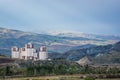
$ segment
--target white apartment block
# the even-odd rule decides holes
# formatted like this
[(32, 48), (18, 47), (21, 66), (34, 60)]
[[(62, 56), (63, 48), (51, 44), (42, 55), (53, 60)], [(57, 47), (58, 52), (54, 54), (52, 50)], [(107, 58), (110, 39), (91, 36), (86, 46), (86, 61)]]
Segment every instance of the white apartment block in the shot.
[(48, 58), (48, 54), (46, 46), (42, 46), (38, 49), (40, 50), (37, 50), (35, 49), (33, 44), (31, 43), (25, 44), (25, 47), (21, 48), (16, 47), (16, 46), (11, 48), (13, 49), (11, 50), (12, 54), (11, 57), (14, 58), (28, 60), (47, 60)]

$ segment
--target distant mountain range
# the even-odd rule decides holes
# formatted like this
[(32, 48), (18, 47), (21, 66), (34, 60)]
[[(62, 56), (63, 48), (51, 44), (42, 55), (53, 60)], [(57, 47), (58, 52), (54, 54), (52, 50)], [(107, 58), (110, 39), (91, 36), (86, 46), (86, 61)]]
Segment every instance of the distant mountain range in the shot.
[(77, 33), (73, 32), (73, 33), (68, 32), (64, 33), (66, 32), (57, 33), (57, 34), (53, 32), (54, 33), (45, 34), (41, 34), (29, 32), (27, 32), (16, 30), (8, 29), (4, 28), (0, 28), (0, 54), (10, 55), (11, 54), (11, 50), (10, 52), (12, 46), (14, 46), (23, 47), (25, 43), (31, 42), (36, 45), (34, 46), (37, 47), (37, 48), (42, 45), (46, 45), (48, 47), (48, 51), (51, 53), (59, 53), (61, 54), (66, 52), (66, 53), (70, 50), (74, 48), (75, 49), (79, 47), (77, 46), (82, 47), (88, 47), (88, 46), (90, 47), (94, 45), (94, 46), (98, 45), (102, 45), (113, 44), (119, 41), (120, 39), (120, 37), (119, 36), (103, 35), (95, 35), (91, 34)]
[(51, 35), (62, 37), (74, 37), (72, 38), (77, 37), (79, 37), (91, 39), (102, 40), (120, 40), (120, 36), (110, 35), (100, 35), (92, 34), (88, 34), (80, 32), (68, 31), (52, 31), (48, 33)]

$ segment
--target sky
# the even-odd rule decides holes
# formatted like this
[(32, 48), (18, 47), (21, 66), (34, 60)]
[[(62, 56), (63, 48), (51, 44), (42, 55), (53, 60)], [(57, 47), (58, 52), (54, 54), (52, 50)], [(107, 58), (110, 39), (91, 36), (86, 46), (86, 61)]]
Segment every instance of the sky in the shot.
[(120, 33), (120, 0), (0, 0), (0, 27), (12, 29), (15, 29), (25, 31), (35, 32), (42, 33), (40, 32), (59, 31), (73, 31), (86, 33), (99, 34), (108, 34), (119, 35)]

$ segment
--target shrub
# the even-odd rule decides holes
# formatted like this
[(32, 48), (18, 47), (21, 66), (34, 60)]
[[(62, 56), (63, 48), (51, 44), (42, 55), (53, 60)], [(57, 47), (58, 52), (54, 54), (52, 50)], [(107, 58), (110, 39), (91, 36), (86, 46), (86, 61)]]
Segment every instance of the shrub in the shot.
[(91, 77), (86, 77), (85, 80), (95, 80), (95, 78)]

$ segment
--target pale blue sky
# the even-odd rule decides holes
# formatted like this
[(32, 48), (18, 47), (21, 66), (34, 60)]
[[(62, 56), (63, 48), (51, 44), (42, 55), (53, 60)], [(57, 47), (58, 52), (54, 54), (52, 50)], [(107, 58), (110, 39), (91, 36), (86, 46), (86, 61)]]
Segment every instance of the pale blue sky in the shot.
[(69, 31), (75, 31), (87, 33), (100, 34), (110, 34), (119, 35), (120, 31), (120, 0), (0, 0), (0, 27), (8, 28), (13, 29), (21, 30), (26, 31), (41, 32), (46, 31), (44, 32), (51, 31), (56, 31), (56, 30), (60, 31), (64, 30)]

